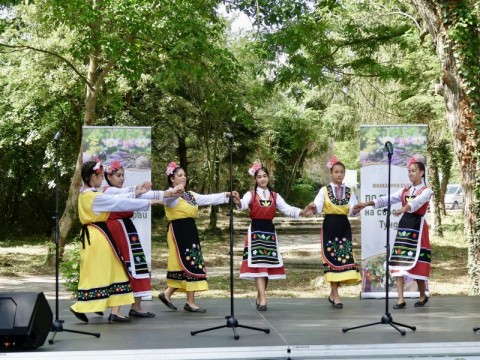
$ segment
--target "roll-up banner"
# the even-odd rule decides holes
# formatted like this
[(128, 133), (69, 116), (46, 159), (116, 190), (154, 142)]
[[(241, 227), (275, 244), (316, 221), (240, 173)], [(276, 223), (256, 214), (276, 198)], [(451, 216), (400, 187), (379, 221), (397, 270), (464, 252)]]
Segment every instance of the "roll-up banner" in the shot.
[[(391, 126), (360, 126), (360, 179), (361, 189), (360, 202), (373, 200), (379, 197), (388, 195), (388, 154), (385, 148), (385, 143), (389, 141), (393, 144), (393, 153), (391, 161), (391, 194), (409, 185), (407, 160), (416, 154), (427, 158), (427, 146), (428, 130), (426, 125), (395, 125)], [(400, 217), (390, 216), (390, 229), (386, 229), (386, 210), (367, 207), (361, 211), (361, 247), (362, 269), (362, 298), (380, 298), (385, 297), (386, 273), (386, 246), (387, 230), (389, 231), (390, 244), (392, 248)], [(415, 280), (406, 277), (404, 297), (418, 297), (418, 290)], [(389, 296), (397, 298), (395, 280), (390, 274), (389, 279)], [(402, 204), (391, 205), (391, 210), (399, 209)]]
[[(125, 174), (124, 187), (137, 185), (147, 181), (151, 181), (151, 127), (119, 127), (97, 126), (84, 126), (83, 131), (82, 142), (83, 162), (97, 158), (101, 160), (103, 164), (116, 160), (122, 164)], [(151, 262), (151, 210), (146, 211), (138, 211), (134, 212), (133, 220), (135, 225), (150, 268)], [(103, 187), (108, 184), (104, 180)]]

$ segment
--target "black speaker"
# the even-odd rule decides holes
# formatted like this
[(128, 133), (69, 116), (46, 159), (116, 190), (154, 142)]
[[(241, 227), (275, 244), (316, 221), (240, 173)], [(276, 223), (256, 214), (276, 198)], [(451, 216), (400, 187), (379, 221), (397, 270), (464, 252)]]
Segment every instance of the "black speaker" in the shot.
[(35, 348), (43, 345), (52, 327), (53, 321), (53, 314), (47, 301), (43, 293), (25, 292), (12, 292), (10, 293), (0, 293), (0, 348)]

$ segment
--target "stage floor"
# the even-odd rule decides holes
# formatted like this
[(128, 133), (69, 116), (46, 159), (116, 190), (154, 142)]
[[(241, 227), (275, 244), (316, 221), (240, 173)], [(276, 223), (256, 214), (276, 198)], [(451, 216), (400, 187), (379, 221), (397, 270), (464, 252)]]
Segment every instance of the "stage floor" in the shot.
[[(183, 310), (184, 300), (177, 297), (173, 300), (179, 310), (174, 313), (157, 300), (143, 302), (145, 309), (158, 315), (152, 319), (134, 319), (128, 324), (107, 324), (108, 313), (101, 317), (89, 313), (89, 324), (79, 322), (68, 309), (73, 302), (68, 300), (60, 300), (60, 319), (65, 321), (64, 329), (101, 333), (100, 338), (63, 331), (57, 334), (52, 345), (47, 342), (36, 350), (0, 352), (0, 358), (31, 359), (134, 359), (347, 359), (393, 359), (439, 358), (446, 359), (480, 359), (480, 335), (473, 332), (472, 328), (480, 325), (480, 297), (454, 296), (432, 297), (424, 308), (414, 308), (415, 299), (407, 299), (407, 308), (400, 310), (389, 309), (394, 321), (416, 327), (416, 332), (401, 326), (406, 332), (405, 337), (388, 324), (380, 324), (343, 333), (341, 328), (379, 322), (385, 313), (385, 299), (343, 298), (344, 309), (334, 309), (326, 299), (269, 299), (267, 312), (257, 312), (253, 299), (235, 299), (235, 316), (240, 325), (270, 329), (270, 333), (242, 328), (236, 329), (240, 337), (237, 341), (231, 328), (224, 328), (197, 334), (193, 337), (190, 332), (226, 324), (225, 316), (230, 314), (230, 299), (199, 299), (198, 303), (208, 310), (205, 314), (190, 313)], [(49, 300), (53, 312), (55, 313), (55, 301)], [(391, 299), (390, 306), (397, 300)]]

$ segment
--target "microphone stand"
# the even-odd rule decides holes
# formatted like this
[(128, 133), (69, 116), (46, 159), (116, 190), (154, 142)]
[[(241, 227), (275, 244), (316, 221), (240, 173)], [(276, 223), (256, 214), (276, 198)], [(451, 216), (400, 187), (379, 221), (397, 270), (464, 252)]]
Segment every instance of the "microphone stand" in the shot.
[(391, 176), (391, 161), (393, 153), (393, 148), (391, 142), (387, 142), (385, 145), (388, 155), (388, 200), (386, 212), (386, 258), (385, 287), (385, 312), (380, 321), (353, 327), (347, 328), (342, 328), (342, 332), (344, 333), (348, 331), (360, 328), (367, 327), (379, 324), (387, 324), (391, 326), (397, 330), (403, 336), (405, 336), (406, 332), (398, 327), (400, 326), (408, 328), (415, 332), (416, 327), (399, 323), (394, 321), (389, 311), (389, 269), (390, 247), (390, 225), (391, 203), (390, 198)]
[(56, 194), (56, 199), (54, 221), (55, 219), (55, 271), (55, 319), (52, 325), (51, 331), (53, 332), (52, 338), (48, 340), (49, 344), (53, 344), (55, 336), (59, 332), (68, 332), (94, 336), (98, 338), (100, 337), (100, 333), (93, 333), (81, 331), (65, 329), (63, 326), (64, 320), (59, 320), (59, 246), (59, 220), (58, 216), (59, 212), (59, 142), (61, 134), (59, 130), (55, 135), (54, 140), (56, 144), (56, 153), (55, 160), (56, 178), (55, 182)]
[(262, 331), (268, 334), (270, 333), (270, 329), (265, 329), (249, 326), (239, 324), (234, 314), (234, 292), (233, 257), (234, 230), (233, 223), (233, 199), (232, 195), (233, 189), (233, 161), (232, 157), (233, 147), (233, 135), (227, 132), (226, 137), (228, 141), (230, 163), (229, 161), (229, 179), (230, 185), (229, 192), (230, 190), (229, 205), (230, 210), (229, 212), (230, 220), (229, 224), (230, 246), (229, 252), (230, 258), (230, 315), (224, 317), (227, 321), (226, 324), (196, 331), (191, 331), (191, 335), (193, 336), (199, 333), (224, 328), (232, 328), (234, 335), (234, 339), (238, 341), (239, 336), (236, 330), (239, 327), (253, 330)]

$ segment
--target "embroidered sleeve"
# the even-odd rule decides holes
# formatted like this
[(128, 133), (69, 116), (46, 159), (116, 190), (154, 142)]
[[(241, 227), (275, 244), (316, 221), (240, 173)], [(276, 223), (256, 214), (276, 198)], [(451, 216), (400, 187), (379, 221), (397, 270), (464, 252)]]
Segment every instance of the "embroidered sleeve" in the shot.
[(409, 201), (410, 208), (409, 213), (413, 213), (420, 209), (423, 205), (429, 201), (432, 195), (432, 191), (430, 188), (426, 188), (417, 196), (410, 202)]
[(134, 192), (135, 188), (132, 186), (119, 188), (112, 186), (106, 186), (108, 187), (104, 187), (103, 192), (107, 194), (121, 194)]
[(316, 206), (316, 214), (320, 214), (323, 210), (324, 203), (325, 199), (324, 188), (321, 188), (318, 193), (314, 200), (314, 202)]
[(241, 200), (239, 205), (237, 205), (237, 208), (240, 210), (244, 210), (248, 209), (250, 204), (252, 200), (252, 193), (251, 191), (247, 191), (249, 192), (245, 193)]
[(109, 186), (104, 188), (103, 193), (110, 195), (114, 195), (125, 198), (135, 198), (135, 194), (134, 189), (133, 187), (127, 187), (119, 188), (111, 186)]
[(95, 213), (104, 212), (118, 212), (127, 211), (148, 210), (150, 207), (150, 200), (146, 199), (142, 199), (128, 198), (121, 196), (124, 194), (116, 195), (101, 194), (96, 196), (93, 202), (92, 209)]
[(354, 192), (350, 189), (351, 190), (350, 194), (349, 207), (349, 215), (352, 216), (356, 216), (359, 214), (354, 214), (353, 212), (353, 208), (358, 202), (358, 201)]
[(300, 217), (300, 213), (301, 209), (288, 205), (285, 201), (281, 196), (281, 195), (277, 193), (276, 204), (276, 208), (285, 215), (296, 219)]
[(152, 199), (161, 200), (161, 202), (164, 198), (164, 191), (158, 190), (151, 190), (138, 196), (137, 198), (146, 199)]
[[(386, 207), (388, 204), (388, 198), (387, 196), (383, 196), (374, 200), (374, 208), (379, 208)], [(401, 202), (401, 198), (403, 193), (403, 189), (402, 189), (390, 195), (390, 201), (391, 205), (394, 204)]]
[(193, 193), (195, 199), (199, 207), (200, 206), (217, 205), (224, 204), (228, 202), (228, 198), (224, 192), (220, 193), (203, 195), (204, 194), (201, 194)]

